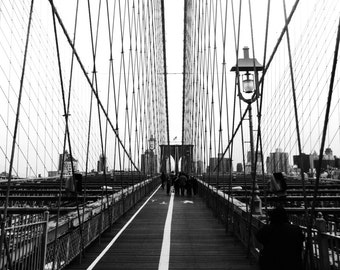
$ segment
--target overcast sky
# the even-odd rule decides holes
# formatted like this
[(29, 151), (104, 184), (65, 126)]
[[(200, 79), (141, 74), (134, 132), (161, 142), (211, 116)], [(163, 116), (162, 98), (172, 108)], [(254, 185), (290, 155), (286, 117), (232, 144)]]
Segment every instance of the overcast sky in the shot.
[[(16, 166), (24, 165), (26, 169), (35, 173), (54, 169), (63, 144), (64, 122), (60, 90), (59, 76), (50, 3), (45, 0), (36, 0), (25, 75), (23, 101), (28, 106), (22, 106), (18, 143), (22, 145), (17, 150)], [(340, 7), (339, 0), (306, 0), (300, 2), (289, 29), (290, 33), (297, 94), (299, 115), (304, 152), (309, 153), (319, 149), (331, 66)], [(10, 154), (11, 137), (13, 133), (17, 102), (28, 17), (31, 1), (7, 1), (0, 1), (0, 30), (2, 38), (0, 45), (0, 62), (1, 102), (0, 113), (1, 149), (0, 164), (7, 171)], [(284, 38), (267, 75), (263, 117), (263, 144), (267, 155), (278, 147), (292, 155), (297, 153), (296, 136), (293, 113), (287, 44)], [(184, 0), (165, 0), (165, 22), (167, 59), (170, 139), (180, 143), (182, 128), (183, 32)], [(228, 87), (223, 89), (230, 94), (234, 88), (234, 75), (229, 69), (236, 63), (231, 4), (233, 2), (236, 18), (238, 13), (238, 5), (242, 2), (242, 11), (240, 49), (248, 45), (252, 56), (248, 1), (234, 1), (218, 0), (206, 3), (218, 6), (218, 28), (224, 19), (220, 6), (228, 3), (226, 62), (226, 73), (228, 77)], [(89, 109), (82, 104), (89, 104), (91, 90), (80, 68), (76, 64), (74, 72), (74, 93), (70, 121), (80, 120), (76, 125), (70, 125), (73, 129), (75, 149), (80, 151), (74, 155), (84, 164), (88, 116)], [(128, 40), (128, 16), (125, 12), (124, 38), (126, 66), (123, 73), (120, 65), (122, 60), (121, 45), (120, 16), (131, 1), (108, 1), (110, 5), (117, 5), (115, 12), (112, 16), (115, 21), (113, 49), (117, 90), (121, 90), (121, 98), (125, 96), (124, 89), (128, 83), (131, 89), (130, 77), (124, 78), (123, 74), (130, 74)], [(99, 2), (102, 10), (99, 31), (97, 59), (96, 64), (100, 95), (105, 101), (109, 70), (109, 49), (105, 1), (90, 1), (94, 25), (96, 21)], [(80, 1), (76, 47), (87, 72), (92, 76), (93, 64), (87, 1)], [(261, 63), (263, 58), (267, 0), (252, 0), (252, 14), (256, 57)], [(336, 91), (332, 105), (330, 124), (326, 145), (332, 148), (335, 154), (340, 155), (340, 134), (339, 130), (340, 116), (340, 91)], [(282, 1), (271, 1), (271, 11), (267, 54), (271, 53), (284, 25)], [(74, 29), (75, 9), (76, 1), (54, 0), (71, 37)], [(65, 82), (67, 86), (72, 52), (61, 30), (58, 25), (59, 41)], [(120, 110), (120, 135), (127, 140), (131, 134), (130, 130), (125, 132), (125, 105), (123, 101), (118, 105)], [(101, 147), (100, 141), (94, 137), (92, 144), (91, 168), (96, 166)], [(288, 15), (295, 0), (286, 0)], [(222, 65), (221, 50), (215, 65), (220, 69)], [(241, 151), (237, 150), (236, 162), (241, 160)], [(335, 87), (338, 87), (340, 76), (337, 72)], [(53, 143), (52, 150), (47, 147), (46, 140)], [(112, 119), (115, 120), (113, 106), (110, 102)], [(224, 147), (229, 142), (225, 135), (223, 141)], [(221, 48), (221, 36), (216, 47)], [(223, 125), (227, 122), (223, 111)], [(92, 126), (94, 132), (100, 129), (96, 126)], [(115, 137), (111, 128), (109, 136)], [(152, 136), (152, 131), (142, 137)], [(217, 94), (217, 89), (209, 93)], [(122, 11), (117, 10), (120, 3)]]

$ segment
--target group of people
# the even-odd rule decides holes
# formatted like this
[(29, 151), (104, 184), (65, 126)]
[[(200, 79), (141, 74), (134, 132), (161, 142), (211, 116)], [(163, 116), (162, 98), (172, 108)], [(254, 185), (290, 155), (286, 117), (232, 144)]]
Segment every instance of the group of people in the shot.
[(176, 174), (173, 172), (167, 175), (163, 171), (161, 175), (162, 189), (166, 188), (166, 192), (169, 196), (173, 188), (175, 195), (179, 195), (183, 196), (186, 194), (188, 196), (196, 195), (197, 193), (198, 187), (197, 180), (194, 178), (183, 172), (178, 172), (180, 173)]

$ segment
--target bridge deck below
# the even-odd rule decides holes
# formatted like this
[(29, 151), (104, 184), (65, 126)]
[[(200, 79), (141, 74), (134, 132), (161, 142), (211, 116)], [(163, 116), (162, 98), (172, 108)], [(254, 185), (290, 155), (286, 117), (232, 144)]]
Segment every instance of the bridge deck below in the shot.
[[(245, 270), (256, 269), (256, 266), (247, 259), (245, 249), (234, 237), (226, 234), (224, 226), (217, 221), (199, 196), (188, 197), (176, 196), (174, 198), (171, 231), (169, 269), (232, 269)], [(138, 214), (133, 221), (122, 233), (98, 262), (93, 269), (158, 269), (162, 247), (164, 228), (171, 197), (166, 195), (164, 190), (159, 189)], [(111, 231), (106, 233), (102, 236), (100, 245), (96, 244), (86, 251), (85, 257), (80, 264), (77, 260), (66, 269), (86, 269), (113, 238), (123, 224), (132, 214), (128, 216), (124, 217), (125, 221), (119, 221)]]

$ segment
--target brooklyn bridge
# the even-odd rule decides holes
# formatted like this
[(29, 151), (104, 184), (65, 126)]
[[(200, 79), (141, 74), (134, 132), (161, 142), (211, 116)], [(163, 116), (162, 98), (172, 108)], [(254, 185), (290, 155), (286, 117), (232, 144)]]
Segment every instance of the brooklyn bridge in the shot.
[(112, 0), (98, 1), (26, 0), (18, 1), (2, 0), (0, 7), (0, 269), (46, 270), (71, 269), (259, 269), (265, 248), (258, 232), (273, 222), (274, 209), (285, 209), (290, 225), (302, 232), (301, 269), (340, 270), (340, 72), (338, 67), (340, 35), (340, 0)]

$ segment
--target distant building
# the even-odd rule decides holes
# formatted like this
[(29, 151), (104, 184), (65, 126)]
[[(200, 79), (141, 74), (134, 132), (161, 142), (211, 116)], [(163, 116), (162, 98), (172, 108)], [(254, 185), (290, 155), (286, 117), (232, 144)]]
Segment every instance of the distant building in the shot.
[[(68, 151), (65, 151), (64, 155), (62, 154), (59, 155), (59, 163), (58, 168), (58, 172), (60, 175), (63, 167), (63, 175), (67, 176), (72, 175), (72, 163), (73, 165), (73, 170), (76, 172), (78, 172), (78, 161), (69, 154)], [(63, 159), (64, 156), (64, 161)]]
[(141, 155), (141, 170), (144, 174), (151, 175), (152, 175), (158, 172), (157, 159), (157, 155), (154, 154), (154, 151), (150, 150), (146, 150), (144, 154)]
[(202, 160), (198, 160), (200, 161), (197, 161), (197, 173), (201, 174), (204, 173), (204, 168), (203, 170), (204, 166), (203, 164), (204, 164)]
[[(256, 166), (256, 173), (258, 174), (262, 174), (262, 156), (260, 152), (257, 153)], [(251, 163), (252, 165), (251, 156), (251, 151), (248, 151), (247, 154), (247, 158), (245, 166), (245, 172), (246, 174), (250, 174), (251, 172)], [(254, 158), (255, 159), (255, 156), (254, 154)], [(256, 161), (254, 160), (254, 162)]]
[(242, 163), (237, 163), (236, 170), (238, 172), (243, 172), (243, 167)]
[[(326, 148), (325, 153), (323, 156), (323, 158), (321, 166), (321, 172), (323, 172), (329, 169), (336, 169), (340, 168), (340, 159), (333, 155), (333, 150), (332, 152), (331, 148)], [(318, 166), (319, 159), (319, 155), (318, 155), (315, 150), (313, 153), (309, 155), (303, 154), (302, 155), (303, 168), (304, 172), (309, 173), (314, 171), (315, 172)], [(293, 155), (293, 160), (294, 164), (298, 166), (298, 168), (301, 168), (300, 163), (300, 159), (298, 155), (294, 156)]]
[[(210, 172), (213, 173), (227, 174), (228, 173), (232, 170), (231, 163), (231, 159), (229, 158), (222, 158), (222, 154), (220, 153), (216, 159), (216, 157), (212, 158), (209, 159), (209, 167), (208, 167)], [(221, 160), (220, 162), (219, 164), (219, 160)], [(216, 167), (216, 171), (215, 169)]]
[(145, 151), (145, 153), (141, 155), (141, 170), (144, 174), (148, 175), (152, 175), (158, 172), (158, 165), (157, 156), (155, 153), (157, 145), (156, 140), (157, 139), (152, 136), (154, 135), (151, 135), (149, 140), (148, 141), (148, 145), (149, 149)]
[(284, 152), (279, 148), (277, 148), (275, 152), (271, 153), (270, 154), (269, 158), (267, 160), (267, 172), (269, 173), (280, 172), (289, 173), (289, 159), (288, 153)]
[[(6, 172), (2, 172), (1, 174), (0, 172), (0, 179), (8, 179), (9, 175), (10, 174)], [(11, 178), (12, 179), (19, 179), (21, 178), (16, 175), (13, 175), (12, 173)]]
[(195, 162), (193, 162), (193, 168), (194, 166), (193, 171), (196, 172), (198, 174), (202, 174), (203, 172), (203, 161), (199, 160)]
[(48, 177), (55, 177), (59, 175), (58, 171), (48, 171)]
[[(321, 164), (321, 173), (327, 170), (331, 169), (336, 168), (336, 165), (337, 161), (335, 156), (334, 156), (332, 151), (331, 148), (326, 148), (323, 157)], [(317, 170), (319, 165), (319, 156), (315, 153), (313, 161), (314, 168)]]
[(300, 155), (294, 155), (293, 158), (293, 164), (297, 166), (297, 168), (302, 169), (303, 167), (303, 172), (307, 172), (306, 173), (310, 172), (311, 168), (310, 155), (309, 155), (302, 153), (300, 158)]
[(107, 160), (107, 159), (105, 155), (100, 155), (99, 160), (97, 162), (97, 172), (104, 172), (104, 169), (106, 173), (108, 170), (107, 166), (106, 168)]
[(0, 173), (0, 179), (8, 179), (9, 175), (7, 172), (4, 172)]

